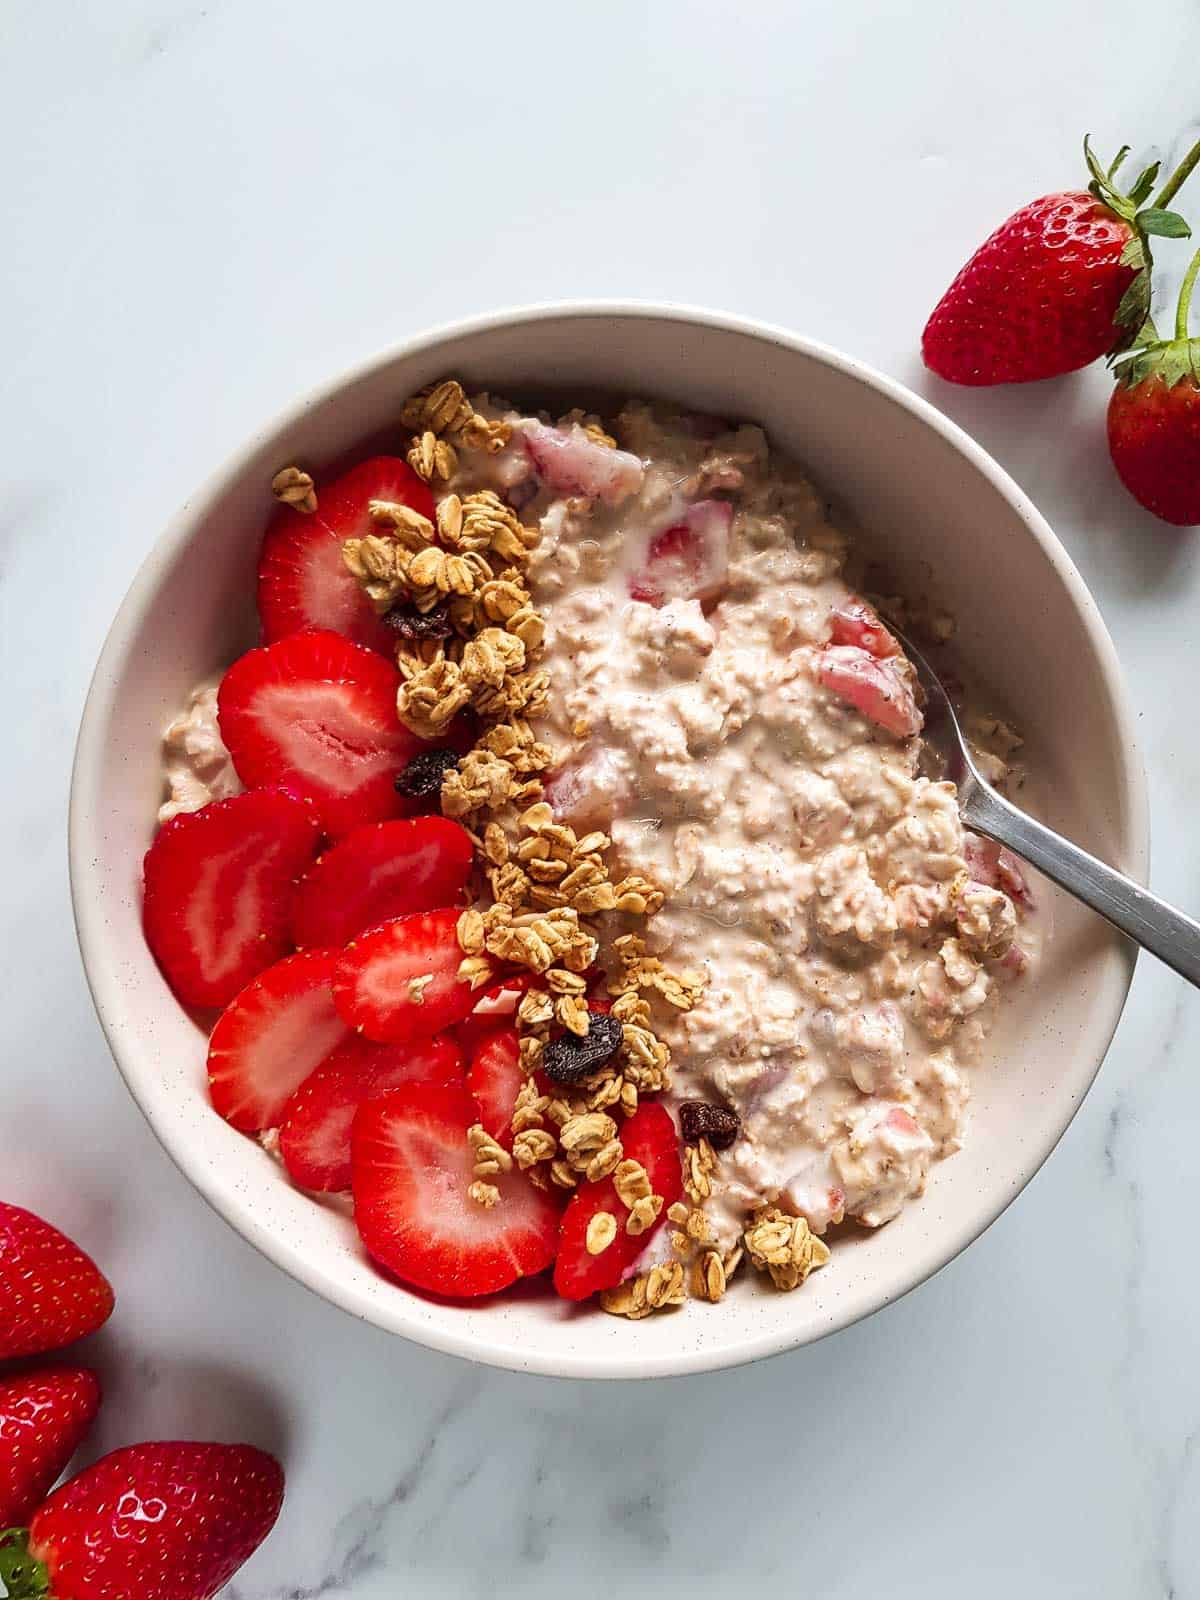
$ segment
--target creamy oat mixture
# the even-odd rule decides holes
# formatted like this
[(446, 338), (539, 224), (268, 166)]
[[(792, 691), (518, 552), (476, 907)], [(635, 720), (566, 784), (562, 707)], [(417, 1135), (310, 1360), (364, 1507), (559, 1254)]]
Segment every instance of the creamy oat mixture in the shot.
[[(775, 1201), (821, 1232), (846, 1216), (875, 1227), (923, 1190), (931, 1163), (959, 1148), (969, 1092), (965, 1072), (991, 1023), (1003, 983), (1022, 959), (1012, 948), (1018, 919), (1010, 896), (973, 876), (996, 877), (980, 844), (969, 867), (952, 785), (919, 776), (920, 741), (885, 734), (817, 681), (832, 612), (855, 593), (846, 579), (848, 544), (799, 470), (771, 453), (761, 428), (746, 426), (714, 436), (709, 421), (638, 403), (625, 406), (612, 429), (620, 448), (644, 464), (611, 497), (558, 497), (545, 485), (521, 515), (542, 528), (530, 585), (548, 627), (545, 661), (555, 689), (544, 733), (560, 760), (547, 792), (557, 811), (579, 827), (607, 826), (622, 866), (661, 885), (667, 905), (647, 926), (648, 948), (706, 974), (703, 998), (660, 1030), (672, 1047), (674, 1099), (697, 1097), (732, 1107), (742, 1120), (741, 1136), (721, 1158), (708, 1211), (721, 1246), (732, 1246), (753, 1211)], [(703, 599), (636, 600), (651, 541), (698, 505), (713, 549)], [(1012, 738), (1003, 724), (976, 718), (992, 777), (1001, 778)], [(495, 481), (523, 484), (529, 455), (517, 443), (485, 465)]]
[[(821, 682), (833, 615), (856, 595), (851, 550), (798, 468), (769, 451), (763, 431), (635, 402), (624, 407), (605, 439), (596, 420), (573, 412), (554, 426), (478, 396), (476, 416), (511, 424), (512, 438), (498, 453), (459, 452), (442, 492), (496, 491), (541, 538), (529, 557), (528, 585), (545, 627), (550, 706), (535, 731), (555, 752), (545, 794), (560, 821), (611, 834), (616, 868), (659, 886), (666, 906), (642, 928), (648, 951), (705, 977), (701, 999), (658, 1026), (672, 1053), (672, 1100), (701, 1099), (735, 1111), (741, 1134), (715, 1165), (706, 1211), (718, 1251), (733, 1251), (750, 1219), (772, 1205), (821, 1233), (846, 1217), (877, 1227), (923, 1191), (931, 1164), (960, 1146), (969, 1092), (966, 1076), (1008, 981), (1023, 971), (1037, 942), (1019, 869), (1002, 852), (963, 835), (952, 786), (921, 773), (921, 739), (884, 731)], [(238, 788), (218, 733), (213, 688), (203, 684), (167, 734), (168, 817)], [(974, 726), (988, 774), (1002, 782), (1017, 742), (1002, 722), (976, 716)], [(600, 938), (606, 955), (627, 926), (618, 915)], [(789, 1216), (760, 1225), (788, 1235)]]
[(242, 786), (234, 770), (231, 758), (220, 736), (217, 714), (218, 678), (204, 681), (191, 692), (187, 705), (170, 723), (164, 733), (163, 766), (167, 797), (157, 813), (161, 824), (183, 812), (195, 811), (212, 801), (226, 799), (242, 791)]

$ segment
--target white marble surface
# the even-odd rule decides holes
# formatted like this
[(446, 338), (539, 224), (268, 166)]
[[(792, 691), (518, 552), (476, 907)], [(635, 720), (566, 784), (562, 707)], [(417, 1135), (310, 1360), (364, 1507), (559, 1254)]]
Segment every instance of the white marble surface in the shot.
[(205, 1208), (159, 1150), (113, 1071), (89, 1004), (71, 932), (63, 842), (74, 725), (107, 622), (156, 530), (213, 463), (302, 386), (423, 325), (505, 303), (586, 294), (676, 298), (763, 316), (844, 347), (919, 388), (976, 434), (1033, 494), (1093, 585), (1126, 662), (1150, 769), (1158, 888), (1200, 907), (1194, 651), (1200, 543), (1160, 528), (1122, 497), (1105, 459), (1101, 371), (1024, 392), (957, 393), (923, 379), (914, 352), (923, 317), (969, 247), (1026, 197), (1078, 180), (1080, 135), (1176, 154), (1195, 136), (1200, 19), (1191, 0), (1156, 7), (1152, 67), (1141, 15), (1124, 0), (1016, 0), (980, 7), (929, 0), (633, 0), (422, 7), (382, 0), (110, 0), (94, 5), (8, 0), (0, 16), (0, 166), (6, 223), (0, 256), (2, 693), (11, 736), (4, 788), (4, 1194), (50, 1214), (94, 1249), (119, 1288), (119, 1313), (94, 1348), (110, 1391), (95, 1447), (178, 1433), (259, 1439), (285, 1456), (290, 1490), (280, 1530), (235, 1582), (237, 1600), (584, 1593), (755, 1592), (848, 1597), (1200, 1597), (1200, 1305), (1191, 1191), (1200, 1118), (1200, 1001), (1146, 961), (1096, 1089), (1041, 1176), (968, 1254), (888, 1313), (805, 1352), (723, 1376), (642, 1387), (552, 1383), (474, 1370), (359, 1327), (264, 1264)]

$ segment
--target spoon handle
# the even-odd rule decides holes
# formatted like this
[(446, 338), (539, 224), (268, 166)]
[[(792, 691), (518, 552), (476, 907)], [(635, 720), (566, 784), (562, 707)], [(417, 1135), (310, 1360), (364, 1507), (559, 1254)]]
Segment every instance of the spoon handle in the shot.
[(1200, 988), (1200, 923), (1156, 897), (1143, 887), (1016, 808), (991, 788), (977, 783), (963, 809), (964, 820), (977, 831), (1012, 849), (1061, 887), (1093, 909), (1123, 933)]

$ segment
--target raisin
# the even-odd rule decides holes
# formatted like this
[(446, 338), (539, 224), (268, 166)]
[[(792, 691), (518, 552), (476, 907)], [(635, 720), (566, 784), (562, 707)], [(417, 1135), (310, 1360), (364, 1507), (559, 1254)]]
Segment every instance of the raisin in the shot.
[(425, 799), (440, 794), (444, 773), (457, 768), (460, 758), (458, 753), (450, 749), (434, 748), (422, 752), (410, 760), (395, 779), (395, 788), (398, 793), (414, 799)]
[(613, 1058), (623, 1041), (623, 1028), (619, 1020), (609, 1014), (590, 1012), (588, 1034), (582, 1038), (569, 1031), (548, 1043), (543, 1052), (542, 1065), (547, 1077), (558, 1084), (572, 1084), (604, 1066)]
[(695, 1145), (704, 1137), (715, 1151), (726, 1150), (735, 1142), (741, 1131), (740, 1118), (731, 1110), (700, 1099), (689, 1099), (681, 1102), (678, 1107), (681, 1130), (685, 1143)]
[(450, 617), (448, 604), (443, 602), (424, 614), (413, 605), (401, 603), (394, 606), (382, 616), (383, 623), (401, 636), (411, 640), (433, 639), (442, 641), (452, 636), (454, 630)]

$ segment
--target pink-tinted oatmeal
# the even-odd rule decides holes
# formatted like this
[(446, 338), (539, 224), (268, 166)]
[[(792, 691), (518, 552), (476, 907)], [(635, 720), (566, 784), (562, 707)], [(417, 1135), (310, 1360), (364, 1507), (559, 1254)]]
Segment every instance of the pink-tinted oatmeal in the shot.
[[(549, 626), (546, 659), (556, 691), (544, 735), (560, 756), (547, 796), (576, 825), (609, 827), (624, 867), (661, 885), (667, 905), (648, 925), (649, 948), (706, 975), (703, 998), (663, 1030), (672, 1047), (674, 1099), (702, 1098), (734, 1109), (742, 1134), (721, 1158), (707, 1210), (720, 1246), (733, 1247), (750, 1215), (769, 1203), (803, 1216), (817, 1233), (846, 1218), (879, 1226), (924, 1189), (931, 1165), (960, 1146), (969, 1094), (967, 1073), (1013, 974), (1022, 970), (1037, 937), (1010, 892), (1025, 893), (1016, 862), (964, 834), (951, 785), (921, 775), (920, 715), (907, 663), (847, 580), (849, 544), (800, 470), (769, 450), (764, 432), (631, 402), (612, 424), (619, 452), (589, 447), (576, 420), (575, 440), (609, 476), (578, 494), (560, 464), (521, 513), (543, 529), (532, 571), (533, 594)], [(502, 481), (521, 483), (540, 450), (522, 451), (522, 430), (542, 438), (544, 424), (503, 412), (517, 427), (510, 449), (486, 465)], [(1004, 777), (1003, 735), (984, 752), (995, 777)]]

